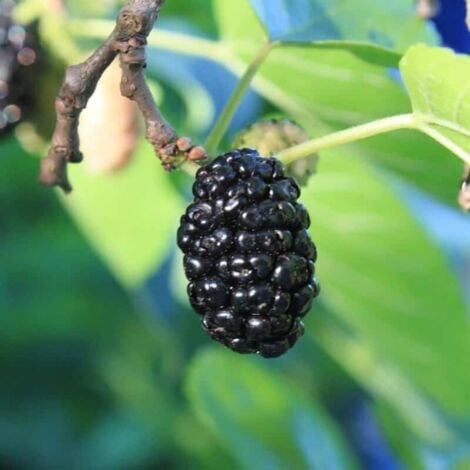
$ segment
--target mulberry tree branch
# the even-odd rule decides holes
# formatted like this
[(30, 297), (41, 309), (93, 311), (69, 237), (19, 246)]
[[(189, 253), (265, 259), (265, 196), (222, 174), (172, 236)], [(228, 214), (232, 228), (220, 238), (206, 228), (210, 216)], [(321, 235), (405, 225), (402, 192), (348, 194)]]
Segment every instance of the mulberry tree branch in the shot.
[(166, 169), (171, 170), (179, 163), (187, 159), (195, 161), (205, 158), (205, 149), (193, 146), (189, 138), (179, 138), (171, 126), (163, 117), (159, 111), (148, 88), (143, 72), (146, 64), (145, 50), (148, 37), (158, 16), (159, 11), (165, 0), (130, 0), (128, 4), (121, 9), (117, 19), (115, 29), (99, 48), (84, 62), (67, 68), (64, 81), (55, 102), (57, 119), (49, 154), (41, 161), (40, 181), (47, 186), (59, 186), (66, 192), (70, 192), (72, 188), (67, 177), (67, 163), (79, 163), (83, 158), (81, 153), (78, 132), (79, 118), (81, 111), (85, 108), (103, 73), (117, 55), (119, 55), (123, 74), (121, 89), (122, 94), (136, 101), (145, 119), (148, 139), (161, 158)]

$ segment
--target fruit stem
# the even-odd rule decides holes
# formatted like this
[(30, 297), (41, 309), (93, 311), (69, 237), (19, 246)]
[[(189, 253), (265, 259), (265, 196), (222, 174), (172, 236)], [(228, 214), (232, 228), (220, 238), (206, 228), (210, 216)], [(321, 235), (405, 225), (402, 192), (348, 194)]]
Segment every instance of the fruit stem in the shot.
[(264, 43), (240, 79), (236, 87), (208, 137), (205, 143), (205, 147), (209, 155), (213, 155), (217, 150), (237, 110), (240, 103), (250, 86), (253, 79), (269, 54), (275, 44), (271, 43)]
[(299, 159), (304, 158), (317, 152), (363, 139), (384, 133), (402, 129), (409, 129), (416, 128), (416, 123), (413, 114), (404, 114), (381, 119), (323, 136), (289, 148), (278, 153), (276, 157), (285, 164), (289, 164)]

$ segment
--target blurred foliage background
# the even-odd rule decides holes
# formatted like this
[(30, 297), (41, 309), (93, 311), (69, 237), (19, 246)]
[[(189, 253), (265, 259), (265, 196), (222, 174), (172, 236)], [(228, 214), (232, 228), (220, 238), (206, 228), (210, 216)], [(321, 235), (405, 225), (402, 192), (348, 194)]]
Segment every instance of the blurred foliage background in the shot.
[[(175, 228), (190, 194), (190, 178), (182, 173), (165, 174), (142, 137), (142, 127), (133, 106), (118, 97), (119, 72), (113, 68), (107, 73), (83, 117), (81, 131), (86, 162), (70, 170), (75, 192), (67, 197), (36, 185), (38, 158), (44, 153), (53, 125), (53, 98), (66, 65), (83, 59), (111, 30), (120, 1), (26, 0), (17, 2), (16, 17), (23, 22), (38, 22), (42, 69), (35, 82), (36, 102), (33, 115), (0, 141), (0, 469), (135, 469), (165, 468), (470, 469), (470, 222), (454, 204), (462, 170), (456, 158), (429, 139), (405, 130), (322, 154), (319, 173), (304, 191), (303, 200), (312, 213), (312, 235), (320, 250), (319, 272), (323, 293), (306, 322), (306, 334), (295, 349), (281, 359), (271, 361), (235, 355), (208, 341), (187, 303), (180, 256), (175, 248)], [(231, 124), (230, 135), (264, 115), (281, 112), (300, 121), (312, 136), (410, 109), (396, 69), (398, 55), (414, 42), (443, 43), (461, 52), (470, 51), (463, 0), (445, 0), (432, 22), (418, 18), (413, 1), (380, 2), (350, 1), (350, 10), (334, 1), (166, 0), (156, 32), (150, 38), (148, 77), (163, 112), (181, 134), (203, 141), (264, 34), (288, 44), (271, 55)], [(321, 38), (344, 40), (347, 47), (334, 49), (306, 46)], [(372, 41), (389, 49), (358, 50), (351, 46), (356, 39)]]

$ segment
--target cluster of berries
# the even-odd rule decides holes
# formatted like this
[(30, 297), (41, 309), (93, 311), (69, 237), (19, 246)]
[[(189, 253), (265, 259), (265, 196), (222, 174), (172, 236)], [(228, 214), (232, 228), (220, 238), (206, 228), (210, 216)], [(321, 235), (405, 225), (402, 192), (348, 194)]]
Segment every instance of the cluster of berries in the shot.
[(274, 158), (263, 158), (253, 149), (240, 149), (223, 155), (198, 170), (193, 189), (194, 199), (182, 217), (178, 235), (178, 244), (184, 253), (184, 269), (189, 280), (188, 293), (192, 306), (201, 317), (203, 326), (212, 338), (239, 353), (256, 353), (268, 358), (281, 355), (294, 345), (303, 333), (302, 317), (309, 312), (312, 302), (319, 292), (319, 286), (315, 278), (316, 249), (308, 232), (310, 220), (305, 207), (296, 202), (300, 195), (300, 190), (294, 179), (285, 176), (281, 163)]

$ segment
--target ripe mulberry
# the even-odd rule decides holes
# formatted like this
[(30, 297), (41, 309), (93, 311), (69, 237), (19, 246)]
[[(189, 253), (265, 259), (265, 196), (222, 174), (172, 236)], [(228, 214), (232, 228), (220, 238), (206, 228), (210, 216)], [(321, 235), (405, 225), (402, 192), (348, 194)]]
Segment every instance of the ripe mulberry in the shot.
[(293, 346), (303, 333), (304, 328), (301, 319), (309, 312), (313, 299), (319, 294), (319, 285), (315, 278), (316, 248), (308, 233), (310, 218), (305, 207), (296, 202), (300, 195), (300, 190), (294, 179), (285, 176), (282, 164), (274, 158), (263, 158), (253, 149), (233, 150), (198, 170), (193, 188), (194, 199), (182, 217), (177, 237), (178, 245), (184, 253), (184, 270), (189, 281), (188, 292), (191, 305), (202, 318), (203, 327), (212, 338), (239, 353), (256, 353), (268, 358), (280, 356)]

